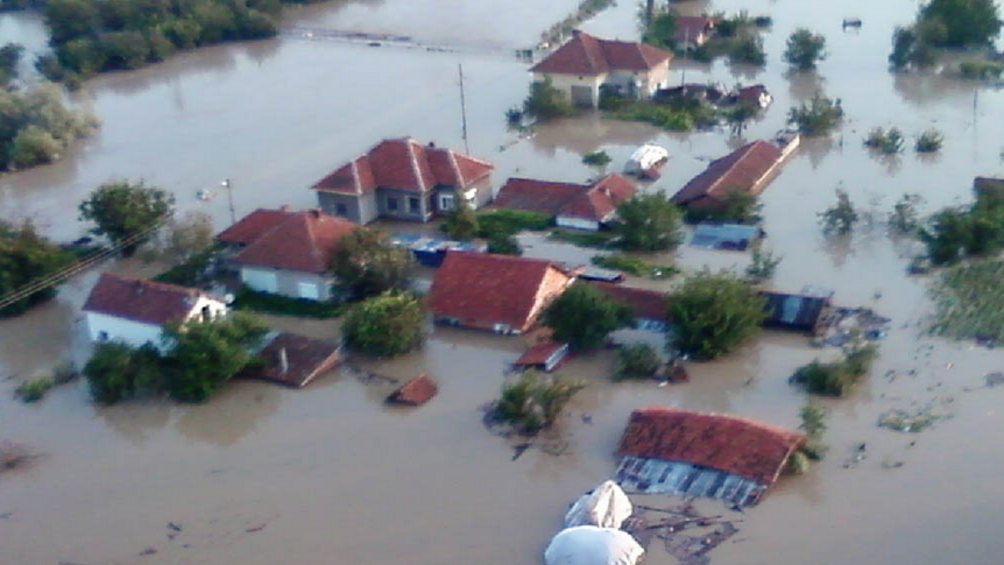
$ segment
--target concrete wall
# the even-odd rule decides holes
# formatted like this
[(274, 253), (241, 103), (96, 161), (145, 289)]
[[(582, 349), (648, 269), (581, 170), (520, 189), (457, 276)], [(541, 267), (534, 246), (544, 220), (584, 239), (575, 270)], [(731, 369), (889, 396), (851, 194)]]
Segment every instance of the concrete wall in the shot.
[[(331, 287), (334, 281), (333, 277), (311, 273), (255, 266), (240, 266), (241, 282), (253, 290), (272, 293), (293, 298), (315, 299), (311, 292), (316, 290), (316, 300), (325, 301), (332, 299), (332, 292)], [(268, 283), (264, 281), (274, 281), (274, 283)]]
[[(318, 204), (324, 213), (334, 216), (342, 217), (359, 224), (364, 225), (375, 220), (378, 216), (375, 194), (371, 193), (360, 196), (321, 191), (317, 191)], [(345, 206), (340, 210), (339, 205)]]
[(556, 216), (556, 224), (560, 227), (591, 231), (597, 231), (600, 227), (599, 223), (593, 220), (589, 220), (578, 218), (566, 217), (560, 216)]
[(552, 82), (552, 86), (559, 90), (570, 100), (574, 100), (572, 97), (572, 86), (588, 87), (592, 93), (592, 106), (596, 108), (599, 98), (599, 86), (605, 82), (607, 75), (603, 74), (594, 76), (588, 75), (580, 75), (533, 73), (533, 81), (542, 81), (546, 77), (550, 78)]
[[(413, 191), (378, 188), (376, 192), (377, 207), (379, 216), (397, 219), (419, 221), (429, 221), (432, 217), (432, 211), (429, 200), (430, 193), (422, 193)], [(411, 198), (417, 199), (417, 212), (412, 210), (410, 203)], [(395, 211), (390, 208), (391, 199), (396, 199), (397, 207)]]

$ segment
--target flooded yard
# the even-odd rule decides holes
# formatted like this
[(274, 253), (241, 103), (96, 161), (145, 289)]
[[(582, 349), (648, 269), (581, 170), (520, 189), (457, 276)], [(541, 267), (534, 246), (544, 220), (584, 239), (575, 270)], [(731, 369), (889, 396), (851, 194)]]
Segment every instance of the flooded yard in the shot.
[[(618, 440), (631, 410), (654, 403), (723, 412), (794, 428), (806, 394), (786, 381), (795, 368), (823, 354), (805, 336), (767, 332), (757, 342), (718, 362), (689, 365), (690, 383), (660, 387), (655, 382), (610, 383), (614, 357), (608, 350), (572, 358), (562, 372), (588, 380), (561, 425), (569, 449), (557, 457), (532, 448), (516, 460), (508, 443), (483, 429), (481, 407), (498, 396), (506, 366), (526, 349), (521, 338), (436, 327), (424, 349), (389, 362), (359, 362), (368, 370), (402, 381), (425, 371), (439, 382), (440, 395), (419, 409), (387, 408), (388, 382), (362, 382), (347, 368), (320, 378), (301, 391), (236, 381), (206, 405), (188, 406), (147, 399), (105, 409), (91, 404), (83, 381), (59, 387), (34, 406), (12, 399), (16, 379), (70, 358), (81, 361), (89, 355), (79, 307), (99, 274), (94, 270), (65, 283), (58, 298), (17, 319), (0, 320), (0, 438), (27, 444), (41, 456), (30, 466), (0, 474), (0, 564), (343, 563), (536, 564), (572, 500), (613, 473)], [(891, 74), (886, 63), (893, 26), (910, 22), (917, 7), (913, 1), (823, 3), (729, 0), (678, 4), (686, 13), (745, 10), (774, 17), (764, 39), (769, 61), (764, 70), (674, 60), (670, 81), (706, 82), (766, 84), (775, 101), (744, 134), (746, 141), (770, 136), (785, 125), (787, 110), (819, 90), (841, 99), (848, 119), (830, 138), (806, 140), (761, 197), (768, 247), (783, 258), (771, 286), (787, 292), (811, 285), (833, 288), (838, 305), (871, 307), (894, 322), (870, 376), (849, 398), (822, 402), (829, 411), (828, 457), (804, 476), (782, 478), (759, 505), (737, 516), (740, 533), (709, 554), (714, 564), (995, 563), (1004, 546), (994, 530), (1004, 498), (998, 479), (1003, 388), (981, 388), (987, 373), (1001, 370), (1002, 352), (925, 337), (920, 326), (930, 311), (926, 280), (905, 273), (915, 245), (888, 236), (884, 219), (902, 193), (921, 193), (925, 212), (970, 197), (972, 176), (1004, 173), (1003, 92), (946, 76)], [(494, 163), (496, 189), (511, 175), (581, 182), (600, 173), (580, 161), (583, 154), (603, 148), (614, 158), (607, 170), (617, 172), (637, 145), (653, 141), (671, 152), (661, 179), (643, 189), (671, 194), (714, 159), (742, 144), (725, 130), (684, 134), (587, 115), (544, 125), (528, 140), (506, 130), (504, 110), (522, 102), (530, 76), (509, 50), (529, 45), (578, 3), (519, 0), (505, 5), (457, 0), (363, 0), (315, 5), (291, 12), (288, 25), (408, 35), (420, 40), (494, 51), (463, 54), (285, 38), (188, 52), (150, 69), (95, 78), (73, 97), (100, 117), (102, 129), (55, 165), (0, 177), (0, 218), (32, 217), (54, 239), (73, 239), (82, 233), (75, 206), (92, 188), (111, 178), (141, 178), (175, 192), (179, 209), (208, 211), (220, 229), (230, 222), (225, 195), (200, 203), (194, 193), (232, 178), (238, 217), (258, 207), (315, 205), (312, 183), (385, 137), (406, 135), (462, 150), (457, 64), (464, 66), (471, 153)], [(934, 125), (945, 134), (945, 147), (936, 157), (877, 157), (861, 145), (869, 128), (894, 124), (909, 138)], [(816, 73), (789, 75), (780, 58), (789, 32), (802, 25), (826, 35), (829, 54)], [(831, 204), (839, 186), (867, 216), (851, 237), (824, 238), (815, 215)], [(877, 427), (882, 413), (930, 404), (952, 415), (918, 434)], [(637, 39), (635, 4), (623, 1), (581, 26), (592, 34)], [(651, 260), (673, 260), (686, 270), (747, 264), (749, 254), (684, 248)], [(596, 252), (529, 235), (522, 236), (529, 256), (586, 262)], [(0, 15), (2, 38), (41, 47), (42, 24), (26, 14)], [(338, 337), (338, 322), (275, 318), (275, 327), (318, 337)], [(146, 277), (159, 267), (131, 260), (108, 263), (102, 268)], [(668, 565), (677, 561), (654, 543), (645, 564)], [(627, 332), (621, 338), (660, 345), (663, 335)], [(841, 31), (842, 18), (862, 17), (862, 29)], [(710, 513), (734, 515), (717, 503), (702, 502)], [(668, 290), (673, 280), (631, 282)]]

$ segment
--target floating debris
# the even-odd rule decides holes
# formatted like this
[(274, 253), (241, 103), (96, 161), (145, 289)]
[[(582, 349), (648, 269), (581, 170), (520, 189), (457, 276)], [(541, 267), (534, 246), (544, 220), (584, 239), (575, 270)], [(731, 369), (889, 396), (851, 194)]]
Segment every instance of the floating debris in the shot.
[(901, 409), (895, 409), (887, 411), (880, 416), (878, 422), (879, 426), (902, 432), (918, 433), (931, 426), (939, 420), (948, 418), (948, 415), (937, 412), (931, 407), (925, 407), (913, 412)]
[(984, 378), (987, 387), (994, 387), (999, 385), (1004, 384), (1004, 372), (993, 372), (986, 374)]
[(709, 552), (732, 537), (740, 531), (737, 525), (742, 519), (728, 519), (721, 515), (711, 516), (704, 516), (697, 511), (692, 502), (686, 502), (678, 505), (664, 508), (636, 505), (636, 513), (624, 523), (624, 529), (646, 547), (655, 538), (661, 539), (667, 552), (674, 556), (681, 565), (705, 565), (710, 562)]

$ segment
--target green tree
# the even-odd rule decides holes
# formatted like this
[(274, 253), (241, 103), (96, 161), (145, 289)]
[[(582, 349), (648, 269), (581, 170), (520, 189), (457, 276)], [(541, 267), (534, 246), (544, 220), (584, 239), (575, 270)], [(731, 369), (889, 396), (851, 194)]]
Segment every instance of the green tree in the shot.
[(99, 14), (96, 2), (89, 0), (47, 0), (44, 13), (46, 23), (50, 31), (51, 44), (58, 45), (78, 37), (90, 34), (95, 26), (99, 24)]
[(166, 372), (165, 378), (167, 389), (172, 398), (185, 402), (201, 402), (206, 400), (228, 380), (255, 359), (253, 351), (261, 342), (268, 330), (267, 326), (256, 318), (243, 312), (234, 312), (227, 317), (204, 321), (195, 319), (182, 324), (172, 324), (165, 329), (165, 337), (170, 345), (169, 353), (165, 357)]
[(424, 339), (425, 312), (420, 303), (411, 293), (388, 291), (380, 295), (369, 298), (355, 305), (346, 316), (342, 328), (345, 342), (350, 348), (375, 357), (395, 357), (419, 347)]
[(571, 286), (544, 311), (543, 323), (554, 330), (554, 339), (561, 342), (567, 342), (573, 350), (593, 349), (601, 345), (611, 331), (633, 325), (634, 315), (630, 307), (615, 301), (589, 284), (580, 282)]
[(384, 240), (383, 234), (360, 227), (342, 238), (332, 255), (332, 272), (336, 278), (336, 286), (352, 300), (359, 300), (378, 295), (389, 290), (407, 290), (410, 286), (415, 264), (414, 258), (408, 250), (392, 246)]
[(455, 200), (456, 204), (447, 216), (444, 225), (445, 232), (452, 238), (462, 241), (468, 241), (476, 237), (479, 231), (479, 225), (477, 216), (465, 199), (459, 196)]
[(784, 60), (797, 69), (803, 71), (814, 69), (817, 62), (826, 59), (824, 35), (814, 33), (806, 28), (798, 28), (789, 36), (783, 56)]
[(945, 30), (944, 39), (934, 44), (953, 47), (972, 45), (983, 45), (991, 43), (1000, 33), (1002, 22), (998, 14), (998, 9), (993, 0), (932, 0), (921, 8), (918, 18), (918, 22), (935, 22), (943, 26)]
[(837, 202), (818, 215), (823, 226), (823, 232), (843, 235), (850, 233), (859, 219), (859, 216), (852, 204), (846, 191), (841, 189), (837, 189)]
[(817, 92), (808, 104), (802, 104), (789, 110), (788, 122), (796, 124), (801, 133), (810, 136), (826, 135), (842, 120), (843, 116), (842, 104), (840, 99), (831, 99)]
[(573, 110), (571, 103), (563, 93), (554, 87), (550, 77), (546, 77), (542, 80), (533, 82), (530, 86), (530, 91), (523, 105), (524, 113), (543, 121), (571, 114)]
[(96, 234), (105, 236), (115, 245), (127, 243), (122, 252), (127, 256), (132, 254), (139, 245), (153, 235), (152, 230), (145, 236), (138, 237), (142, 232), (165, 221), (171, 217), (175, 200), (173, 195), (160, 188), (146, 186), (144, 182), (132, 183), (125, 181), (115, 181), (101, 185), (85, 200), (79, 206), (81, 220), (90, 221), (97, 226), (91, 230)]
[(131, 397), (141, 390), (156, 390), (159, 386), (162, 375), (161, 360), (158, 350), (149, 344), (137, 349), (121, 342), (108, 342), (97, 345), (94, 352), (82, 371), (88, 382), (90, 392), (95, 401), (104, 404), (112, 404)]
[(659, 14), (651, 19), (642, 38), (644, 42), (663, 49), (681, 48), (674, 44), (674, 36), (676, 28), (676, 15), (667, 10)]
[(753, 33), (743, 33), (733, 40), (729, 52), (729, 61), (733, 64), (746, 64), (758, 66), (763, 66), (766, 62), (766, 53), (764, 47), (762, 38), (757, 34)]
[[(68, 254), (39, 234), (31, 223), (26, 221), (18, 225), (11, 224), (0, 221), (0, 299), (34, 281), (57, 272), (69, 265), (72, 260)], [(5, 307), (0, 309), (0, 317), (20, 314), (37, 304), (53, 297), (56, 293), (55, 287), (49, 287), (31, 294)]]
[(0, 87), (5, 87), (18, 76), (18, 66), (24, 51), (24, 47), (16, 43), (8, 42), (0, 48)]
[(669, 345), (702, 360), (714, 359), (730, 352), (759, 334), (761, 325), (765, 317), (765, 299), (733, 273), (726, 271), (714, 273), (706, 269), (686, 279), (681, 288), (670, 295), (667, 316), (671, 329), (668, 339)]
[(515, 382), (504, 382), (500, 400), (495, 403), (492, 414), (496, 420), (511, 424), (522, 434), (533, 435), (554, 425), (566, 405), (584, 386), (583, 382), (563, 378), (557, 375), (545, 375), (533, 370), (527, 370)]
[(681, 220), (682, 214), (677, 207), (660, 194), (639, 195), (621, 203), (617, 208), (617, 218), (612, 227), (620, 237), (620, 244), (625, 250), (654, 251), (672, 249), (682, 243)]

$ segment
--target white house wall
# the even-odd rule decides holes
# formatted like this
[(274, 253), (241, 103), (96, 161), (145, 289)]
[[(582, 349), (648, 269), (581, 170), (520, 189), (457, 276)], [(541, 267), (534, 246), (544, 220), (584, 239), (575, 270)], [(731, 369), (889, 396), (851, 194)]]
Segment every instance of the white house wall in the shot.
[(556, 219), (556, 224), (560, 227), (583, 230), (593, 231), (597, 231), (600, 227), (598, 222), (591, 220), (577, 218), (557, 216)]
[(161, 341), (162, 329), (159, 325), (144, 323), (94, 312), (86, 312), (86, 319), (90, 338), (92, 342), (109, 341), (121, 341), (135, 347), (141, 346), (148, 342), (158, 347), (162, 347)]
[[(331, 298), (331, 287), (334, 281), (332, 277), (307, 272), (255, 267), (241, 266), (241, 281), (250, 288), (255, 291), (272, 293), (293, 298), (302, 298), (325, 301)], [(317, 287), (317, 293), (304, 292), (309, 284)]]
[(598, 104), (599, 96), (599, 87), (607, 78), (607, 74), (595, 75), (581, 75), (538, 73), (533, 73), (533, 81), (541, 81), (546, 77), (551, 79), (552, 86), (563, 93), (570, 101), (573, 100), (571, 91), (573, 86), (581, 86), (590, 88), (592, 92), (592, 98), (594, 107)]

